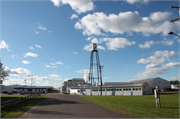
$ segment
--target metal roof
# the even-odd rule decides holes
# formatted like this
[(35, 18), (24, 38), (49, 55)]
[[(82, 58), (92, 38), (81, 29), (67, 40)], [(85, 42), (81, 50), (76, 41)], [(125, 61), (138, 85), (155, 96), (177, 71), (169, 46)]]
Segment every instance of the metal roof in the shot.
[[(114, 87), (112, 88), (118, 87), (116, 88), (130, 87), (135, 87), (142, 86), (144, 82), (143, 83), (131, 84), (130, 83), (126, 85), (102, 85), (102, 88), (111, 88)], [(91, 85), (89, 86), (74, 86), (70, 88), (73, 89), (89, 89), (96, 88), (100, 88), (100, 85), (95, 86), (97, 85)]]

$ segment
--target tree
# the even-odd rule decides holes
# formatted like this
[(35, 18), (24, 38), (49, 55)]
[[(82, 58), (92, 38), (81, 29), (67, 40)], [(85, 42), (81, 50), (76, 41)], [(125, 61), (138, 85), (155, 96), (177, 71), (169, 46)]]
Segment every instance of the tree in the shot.
[(2, 68), (2, 64), (3, 65), (0, 60), (0, 84), (2, 84), (4, 80), (7, 80), (7, 78), (5, 77), (9, 76), (8, 73), (9, 72), (4, 69), (6, 68)]
[(179, 81), (177, 80), (173, 81), (170, 81), (170, 84), (179, 85)]

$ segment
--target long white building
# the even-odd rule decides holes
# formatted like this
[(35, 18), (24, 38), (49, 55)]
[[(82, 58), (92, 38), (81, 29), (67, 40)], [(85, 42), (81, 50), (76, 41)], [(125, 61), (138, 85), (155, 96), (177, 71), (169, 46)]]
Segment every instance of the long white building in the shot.
[[(146, 95), (151, 94), (153, 93), (153, 89), (157, 86), (161, 89), (159, 90), (165, 90), (166, 88), (170, 88), (170, 82), (164, 79), (157, 77), (156, 78), (152, 78), (148, 79), (138, 80), (127, 82), (107, 82), (103, 83), (102, 88), (102, 95), (123, 95), (121, 96), (127, 95), (131, 96), (136, 95)], [(90, 95), (100, 95), (101, 91), (100, 89), (100, 85), (90, 85), (86, 86), (75, 86), (71, 87), (70, 92), (70, 94)]]
[(32, 92), (36, 92), (43, 91), (46, 93), (53, 92), (53, 86), (31, 86), (33, 87), (26, 85), (13, 84), (11, 85), (2, 85), (1, 83), (1, 92), (4, 91), (16, 91), (21, 92), (19, 91), (29, 92), (32, 88)]

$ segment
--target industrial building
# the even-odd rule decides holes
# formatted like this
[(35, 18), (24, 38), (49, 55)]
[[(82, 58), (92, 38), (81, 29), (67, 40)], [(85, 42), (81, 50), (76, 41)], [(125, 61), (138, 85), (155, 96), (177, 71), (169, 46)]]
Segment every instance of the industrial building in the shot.
[[(159, 77), (157, 77), (155, 78), (146, 79), (140, 80), (136, 80), (128, 82), (104, 82), (102, 86), (102, 95), (120, 95), (125, 96), (142, 95), (146, 95), (151, 94), (153, 93), (153, 89), (157, 86), (162, 90), (164, 91), (165, 89), (170, 87), (170, 82), (166, 80)], [(100, 95), (101, 91), (100, 85), (90, 85), (84, 86), (86, 85), (82, 85), (80, 86), (72, 86), (70, 90), (70, 94), (90, 95)]]
[(65, 81), (62, 83), (61, 92), (68, 91), (70, 91), (70, 88), (74, 86), (82, 85), (86, 85), (87, 84), (84, 80), (83, 78), (72, 78), (74, 79), (70, 79), (66, 81)]
[(11, 91), (9, 92), (13, 91), (17, 91), (20, 92), (21, 91), (26, 92), (30, 92), (31, 88), (32, 90), (32, 92), (40, 92), (44, 91), (45, 93), (49, 93), (53, 92), (53, 86), (35, 86), (21, 85), (17, 84), (7, 85), (2, 85), (1, 83), (1, 92), (6, 91)]
[[(85, 79), (74, 79), (63, 82), (62, 87), (62, 91), (70, 91), (70, 94), (90, 95), (101, 95), (101, 91), (102, 93), (102, 95), (123, 95), (121, 96), (127, 95), (131, 96), (136, 95), (146, 95), (151, 94), (153, 93), (153, 89), (157, 86), (161, 89), (159, 90), (164, 90), (168, 88), (170, 88), (170, 82), (166, 80), (159, 77), (147, 79), (130, 81), (131, 82), (106, 82), (102, 83), (102, 76), (101, 69), (104, 67), (100, 65), (100, 61), (96, 43), (93, 43), (92, 45), (92, 49), (91, 53), (90, 62), (89, 79), (87, 83), (83, 80)], [(94, 69), (97, 69), (96, 74), (94, 70)], [(76, 81), (80, 81), (79, 83), (75, 83), (73, 82), (78, 82)], [(101, 85), (102, 87), (102, 92), (101, 89)]]

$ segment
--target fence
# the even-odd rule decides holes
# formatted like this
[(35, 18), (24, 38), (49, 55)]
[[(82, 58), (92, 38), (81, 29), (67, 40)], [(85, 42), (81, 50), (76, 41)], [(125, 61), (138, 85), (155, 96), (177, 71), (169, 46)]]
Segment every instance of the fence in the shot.
[(1, 109), (2, 109), (10, 105), (11, 105), (12, 108), (13, 104), (20, 103), (18, 102), (23, 102), (23, 101), (31, 99), (41, 95), (42, 94), (32, 94), (24, 97), (23, 97), (15, 99), (13, 99), (6, 101), (1, 102)]

